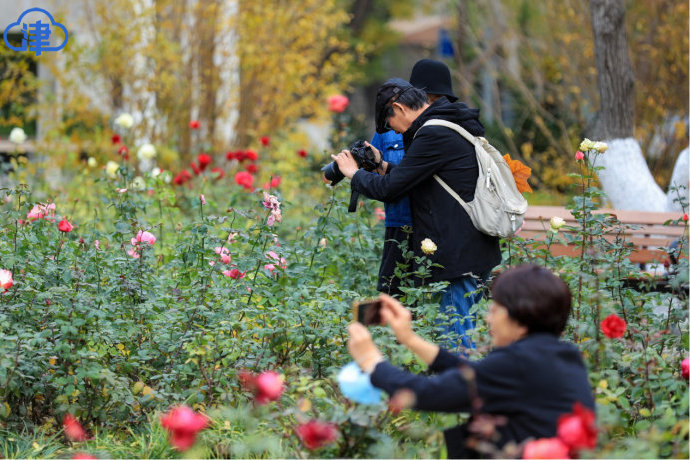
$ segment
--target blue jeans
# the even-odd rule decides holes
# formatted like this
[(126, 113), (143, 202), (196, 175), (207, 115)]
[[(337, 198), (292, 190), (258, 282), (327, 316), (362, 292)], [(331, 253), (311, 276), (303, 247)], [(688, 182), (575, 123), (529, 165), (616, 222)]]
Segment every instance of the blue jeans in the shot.
[(471, 307), (482, 299), (480, 284), (484, 283), (484, 278), (479, 278), (467, 275), (453, 281), (441, 292), (440, 311), (447, 316), (447, 320), (436, 320), (442, 331), (441, 345), (449, 350), (461, 352), (460, 346), (473, 349), (476, 344), (465, 334), (475, 327), (476, 314), (470, 314)]

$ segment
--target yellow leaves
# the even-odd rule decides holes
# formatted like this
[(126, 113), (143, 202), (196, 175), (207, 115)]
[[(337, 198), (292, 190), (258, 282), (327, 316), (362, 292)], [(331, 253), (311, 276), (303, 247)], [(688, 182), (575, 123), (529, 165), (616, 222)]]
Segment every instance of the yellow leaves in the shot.
[(531, 169), (518, 160), (512, 160), (509, 154), (505, 154), (504, 158), (509, 166), (514, 178), (519, 192), (523, 193), (528, 192), (533, 192), (527, 181), (531, 174)]

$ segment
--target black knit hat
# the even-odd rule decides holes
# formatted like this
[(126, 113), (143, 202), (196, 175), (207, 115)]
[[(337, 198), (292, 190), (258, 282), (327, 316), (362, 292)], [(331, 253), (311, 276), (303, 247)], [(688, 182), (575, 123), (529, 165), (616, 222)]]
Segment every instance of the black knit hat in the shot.
[(410, 83), (415, 87), (424, 90), (427, 94), (442, 95), (446, 96), (451, 102), (455, 102), (458, 98), (453, 93), (451, 78), (449, 69), (443, 62), (430, 59), (420, 59), (414, 66), (411, 72), (410, 79)]
[(386, 124), (387, 118), (388, 118), (392, 99), (397, 99), (402, 93), (414, 87), (408, 82), (399, 78), (391, 78), (378, 88), (375, 109), (375, 113), (376, 131), (380, 134), (387, 132)]

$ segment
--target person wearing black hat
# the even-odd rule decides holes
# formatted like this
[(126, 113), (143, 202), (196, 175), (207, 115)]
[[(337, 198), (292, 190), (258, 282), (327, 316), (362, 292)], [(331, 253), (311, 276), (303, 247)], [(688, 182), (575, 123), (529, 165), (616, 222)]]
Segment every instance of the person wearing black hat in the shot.
[(410, 84), (413, 86), (426, 92), (430, 103), (434, 102), (441, 97), (445, 96), (450, 102), (455, 102), (459, 99), (453, 93), (450, 70), (443, 62), (430, 59), (420, 59), (413, 67), (410, 77)]
[[(401, 251), (401, 243), (405, 241), (409, 242), (409, 230), (412, 226), (412, 220), (408, 196), (404, 196), (396, 202), (384, 202), (385, 216), (384, 220), (385, 226), (384, 242), (377, 286), (378, 291), (397, 297), (403, 293), (399, 290), (401, 279), (394, 274), (397, 267), (406, 262)], [(430, 59), (420, 59), (413, 67), (410, 77), (410, 84), (426, 92), (429, 104), (444, 96), (450, 101), (455, 102), (458, 98), (453, 94), (450, 70), (443, 62)], [(392, 130), (381, 133), (376, 132), (369, 143), (381, 153), (381, 158), (388, 163), (399, 164), (404, 155), (403, 140), (402, 135)]]
[[(333, 156), (343, 174), (351, 180), (351, 188), (371, 198), (386, 202), (394, 201), (405, 195), (409, 196), (413, 222), (412, 247), (416, 256), (426, 257), (442, 268), (432, 268), (430, 282), (449, 281), (449, 286), (444, 290), (441, 306), (443, 312), (454, 317), (446, 327), (446, 331), (456, 333), (465, 347), (475, 347), (465, 332), (474, 327), (470, 308), (478, 298), (479, 281), (486, 279), (493, 268), (500, 263), (501, 257), (498, 238), (484, 234), (475, 228), (466, 212), (457, 202), (432, 176), (437, 175), (466, 201), (472, 201), (478, 177), (478, 166), (474, 146), (453, 130), (442, 126), (422, 126), (427, 120), (440, 119), (458, 124), (475, 136), (483, 136), (484, 130), (478, 118), (479, 110), (469, 108), (463, 103), (449, 101), (447, 97), (441, 97), (429, 105), (425, 92), (400, 79), (390, 79), (378, 89), (376, 104), (376, 130), (381, 134), (391, 129), (403, 135), (405, 154), (399, 165), (383, 162), (380, 174), (359, 170), (349, 151), (345, 150)], [(422, 241), (427, 239), (435, 243), (422, 249)], [(459, 343), (445, 342), (448, 347), (453, 348)]]

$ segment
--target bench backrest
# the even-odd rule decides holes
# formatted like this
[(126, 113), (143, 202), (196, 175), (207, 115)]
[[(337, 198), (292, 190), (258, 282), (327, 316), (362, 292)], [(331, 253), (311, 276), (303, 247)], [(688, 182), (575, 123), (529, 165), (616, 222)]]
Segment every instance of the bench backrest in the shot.
[[(633, 243), (635, 248), (629, 259), (634, 263), (664, 262), (668, 257), (666, 249), (673, 242), (681, 237), (686, 228), (683, 224), (665, 226), (664, 222), (680, 218), (680, 213), (674, 212), (656, 212), (604, 209), (599, 209), (595, 213), (607, 213), (614, 214), (622, 223), (636, 226), (637, 228), (627, 229), (625, 233), (626, 240)], [(549, 222), (552, 217), (556, 216), (565, 220), (567, 225), (574, 226), (578, 225), (570, 211), (563, 207), (557, 206), (530, 206), (525, 216), (523, 226), (518, 235), (523, 238), (546, 239), (546, 233), (550, 227)], [(550, 247), (551, 254), (575, 256), (579, 255), (578, 248), (559, 244)], [(561, 232), (567, 230), (561, 228)], [(615, 238), (614, 234), (609, 238)]]

